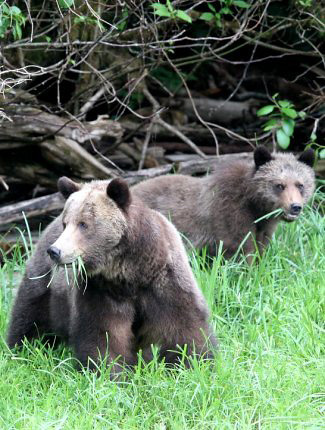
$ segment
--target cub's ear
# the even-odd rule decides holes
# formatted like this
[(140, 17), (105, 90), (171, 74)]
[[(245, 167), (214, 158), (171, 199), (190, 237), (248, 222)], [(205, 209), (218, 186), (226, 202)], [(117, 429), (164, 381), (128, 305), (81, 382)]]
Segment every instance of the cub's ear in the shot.
[(131, 195), (128, 184), (127, 183), (124, 179), (120, 178), (115, 178), (117, 179), (114, 179), (108, 184), (107, 189), (107, 193), (108, 197), (112, 199), (122, 210), (127, 210), (127, 209), (131, 203)]
[(64, 177), (59, 178), (57, 183), (58, 189), (62, 196), (66, 199), (73, 193), (78, 191), (81, 189), (81, 185), (77, 183), (76, 183), (67, 177), (63, 176)]
[(312, 149), (308, 149), (302, 153), (298, 159), (298, 161), (304, 163), (310, 167), (313, 167), (315, 160), (315, 151)]
[(260, 146), (256, 148), (254, 152), (254, 158), (256, 169), (257, 171), (260, 166), (261, 166), (272, 160), (272, 156), (270, 152), (263, 146)]

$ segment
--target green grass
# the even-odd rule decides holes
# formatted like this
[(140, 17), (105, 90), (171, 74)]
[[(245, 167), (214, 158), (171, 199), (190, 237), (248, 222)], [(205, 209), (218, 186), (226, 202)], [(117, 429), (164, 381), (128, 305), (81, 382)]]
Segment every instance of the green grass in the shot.
[(0, 429), (83, 429), (139, 429), (143, 430), (188, 429), (264, 429), (325, 429), (325, 369), (324, 360), (325, 330), (324, 326), (325, 268), (325, 219), (319, 212), (308, 209), (298, 222), (289, 224), (282, 223), (272, 243), (259, 263), (249, 267), (244, 263), (222, 262), (220, 256), (208, 267), (203, 256), (191, 258), (195, 273), (210, 305), (220, 345), (218, 356), (212, 369), (205, 363), (195, 361), (193, 370), (178, 369), (166, 372), (164, 365), (155, 361), (137, 369), (124, 384), (111, 382), (105, 370), (99, 377), (89, 372), (79, 373), (74, 370), (74, 358), (65, 346), (53, 351), (43, 347), (41, 343), (27, 344), (20, 354), (12, 354), (6, 347), (4, 340), (12, 297), (12, 287), (17, 284), (17, 272), (23, 272), (24, 260), (19, 251), (0, 269), (1, 294), (0, 333)]

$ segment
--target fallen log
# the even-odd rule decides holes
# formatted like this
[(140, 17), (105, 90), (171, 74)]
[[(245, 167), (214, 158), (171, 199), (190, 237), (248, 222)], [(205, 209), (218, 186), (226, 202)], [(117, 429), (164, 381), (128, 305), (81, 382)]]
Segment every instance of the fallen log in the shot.
[[(235, 121), (251, 121), (256, 117), (255, 112), (257, 104), (255, 100), (250, 100), (238, 102), (237, 101), (217, 100), (211, 98), (203, 97), (201, 98), (196, 98), (188, 99), (190, 98), (176, 99), (162, 99), (161, 101), (163, 105), (176, 108), (187, 115), (190, 120), (197, 120), (198, 118), (196, 111), (204, 121), (219, 123), (224, 124), (229, 124)], [(194, 103), (195, 109), (193, 107)]]
[[(179, 142), (174, 142), (161, 141), (150, 144), (149, 148), (162, 147), (167, 153), (174, 152), (191, 153), (193, 152), (185, 143)], [(252, 147), (244, 142), (237, 141), (239, 142), (235, 142), (219, 143), (219, 150), (220, 154), (236, 153), (245, 152), (249, 152)], [(200, 145), (200, 149), (207, 155), (216, 155), (216, 147), (212, 145), (210, 146), (204, 146)]]
[(111, 169), (109, 169), (101, 163), (92, 155), (88, 152), (76, 141), (63, 137), (55, 136), (55, 140), (42, 142), (40, 145), (43, 155), (47, 160), (56, 164), (60, 164), (64, 168), (71, 170), (76, 174), (82, 178), (94, 178), (105, 179), (111, 177), (116, 177), (119, 175)]
[(0, 142), (22, 142), (40, 142), (53, 135), (60, 136), (73, 140), (81, 144), (88, 142), (99, 143), (103, 142), (112, 149), (116, 147), (120, 142), (123, 134), (123, 129), (119, 122), (107, 119), (102, 117), (95, 121), (86, 123), (82, 123), (74, 119), (64, 118), (45, 112), (38, 108), (13, 103), (8, 105), (2, 104), (0, 99), (0, 106), (5, 113), (12, 121), (6, 121), (1, 124), (0, 135)]
[(23, 212), (27, 218), (35, 216), (44, 215), (55, 210), (63, 209), (62, 208), (64, 204), (64, 200), (60, 193), (52, 194), (36, 198), (13, 204), (7, 205), (1, 208), (0, 209), (0, 228), (3, 232), (3, 227), (10, 224), (23, 220)]

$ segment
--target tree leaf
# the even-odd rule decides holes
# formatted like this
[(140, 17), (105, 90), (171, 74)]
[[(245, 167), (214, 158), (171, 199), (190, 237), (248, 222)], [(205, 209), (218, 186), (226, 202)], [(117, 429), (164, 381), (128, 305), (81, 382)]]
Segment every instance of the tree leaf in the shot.
[(23, 38), (22, 37), (22, 33), (21, 26), (17, 23), (19, 22), (16, 22), (14, 30), (15, 30), (14, 35), (15, 40)]
[(257, 116), (264, 116), (272, 112), (273, 112), (273, 111), (275, 107), (274, 105), (268, 105), (263, 107), (257, 111)]
[(200, 19), (206, 21), (211, 21), (214, 17), (214, 15), (212, 13), (208, 12), (204, 12), (204, 13), (200, 15)]
[(250, 6), (247, 2), (240, 0), (234, 0), (233, 3), (236, 6), (240, 8), (246, 8), (246, 9), (250, 7)]
[(74, 6), (74, 0), (58, 0), (58, 3), (61, 8), (66, 9), (70, 8), (70, 7)]
[(278, 129), (276, 133), (276, 137), (279, 147), (283, 149), (287, 149), (289, 147), (290, 141), (290, 137), (287, 136), (282, 129)]
[(170, 0), (166, 0), (167, 7), (170, 13), (170, 17), (175, 11), (175, 10)]
[(321, 159), (325, 159), (325, 148), (324, 148), (320, 150), (318, 154), (319, 158)]
[(176, 12), (176, 16), (180, 19), (189, 23), (192, 23), (192, 18), (185, 12), (181, 10), (177, 10)]
[(0, 38), (2, 38), (4, 37), (7, 30), (9, 26), (10, 21), (9, 20), (7, 17), (0, 17)]
[(10, 8), (4, 3), (1, 4), (2, 13), (5, 14), (10, 15)]
[(270, 119), (272, 120), (267, 121), (264, 126), (263, 129), (264, 131), (268, 131), (273, 129), (274, 128), (278, 126), (278, 120), (274, 119)]
[(295, 110), (291, 108), (283, 108), (282, 107), (281, 112), (290, 118), (295, 119), (296, 119), (298, 115), (296, 111), (297, 110)]
[(220, 14), (224, 14), (224, 15), (228, 14), (232, 14), (232, 12), (228, 7), (224, 7), (220, 9)]
[(286, 100), (282, 100), (278, 101), (279, 105), (284, 108), (286, 108), (292, 106), (290, 102)]
[(151, 5), (155, 10), (154, 9), (154, 14), (155, 14), (162, 17), (169, 17), (172, 15), (166, 6), (159, 3), (155, 3)]
[(282, 127), (282, 128), (286, 135), (290, 137), (293, 134), (294, 130), (295, 124), (294, 120), (290, 119), (285, 119), (287, 120), (283, 120)]
[(216, 12), (216, 11), (215, 7), (211, 4), (209, 2), (208, 6), (211, 11)]
[(15, 6), (11, 6), (10, 10), (10, 14), (13, 15), (21, 15), (22, 13), (20, 8), (19, 10), (19, 8)]

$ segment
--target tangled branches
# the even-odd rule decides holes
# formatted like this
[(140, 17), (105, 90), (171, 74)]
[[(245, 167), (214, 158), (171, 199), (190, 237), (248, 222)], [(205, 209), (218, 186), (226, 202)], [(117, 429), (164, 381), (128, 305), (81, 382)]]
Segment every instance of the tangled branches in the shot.
[[(175, 0), (163, 2), (127, 0), (109, 1), (75, 0), (29, 1), (2, 2), (1, 6), (6, 25), (1, 27), (0, 112), (2, 122), (14, 121), (13, 127), (5, 126), (0, 134), (0, 149), (4, 156), (8, 156), (10, 137), (18, 148), (29, 142), (31, 149), (35, 144), (47, 163), (59, 156), (60, 150), (49, 155), (50, 148), (76, 148), (75, 144), (83, 146), (75, 152), (92, 169), (88, 170), (75, 160), (75, 178), (93, 177), (95, 171), (115, 175), (125, 171), (158, 166), (162, 164), (185, 160), (193, 154), (202, 159), (209, 155), (247, 151), (257, 143), (271, 141), (271, 131), (264, 132), (256, 112), (275, 92), (295, 103), (296, 108), (308, 114), (296, 124), (293, 149), (300, 149), (309, 142), (312, 132), (321, 140), (324, 93), (324, 57), (321, 52), (321, 39), (324, 29), (322, 3), (306, 0), (279, 2), (268, 0), (247, 2), (238, 0), (198, 1)], [(61, 159), (54, 169), (53, 181), (68, 164)], [(27, 125), (22, 119), (22, 112), (34, 112)], [(8, 170), (0, 166), (0, 175), (10, 182)], [(29, 180), (32, 185), (43, 174), (41, 169), (38, 176), (30, 174)], [(82, 139), (62, 143), (62, 139), (74, 139), (73, 129)], [(40, 126), (40, 118), (51, 120), (50, 126)], [(45, 175), (41, 186), (49, 186), (49, 177)], [(5, 131), (17, 130), (15, 136), (9, 136)], [(44, 160), (38, 155), (32, 158), (42, 164)], [(93, 159), (89, 160), (82, 150), (87, 151)], [(16, 169), (16, 175), (21, 175), (25, 170)]]

